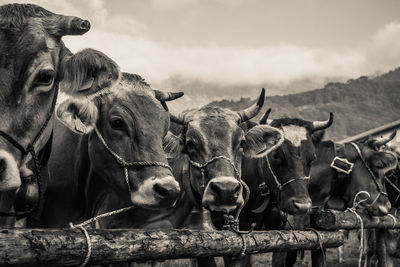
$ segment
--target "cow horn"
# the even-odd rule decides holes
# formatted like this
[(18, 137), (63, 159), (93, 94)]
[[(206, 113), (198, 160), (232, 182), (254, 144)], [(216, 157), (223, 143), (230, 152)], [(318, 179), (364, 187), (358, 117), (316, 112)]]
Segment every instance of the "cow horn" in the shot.
[(259, 97), (258, 101), (254, 104), (248, 108), (237, 112), (239, 116), (240, 117), (239, 122), (244, 122), (251, 119), (257, 115), (261, 109), (264, 103), (265, 97), (265, 89), (263, 88)]
[(90, 22), (88, 20), (84, 20), (78, 17), (73, 16), (55, 15), (55, 19), (51, 18), (52, 22), (46, 23), (46, 28), (49, 33), (52, 34), (59, 36), (74, 35), (81, 35), (89, 31), (91, 26)]
[(393, 133), (388, 136), (384, 138), (381, 138), (373, 140), (373, 141), (372, 145), (376, 147), (379, 147), (384, 145), (389, 142), (396, 136), (397, 132), (396, 129)]
[(273, 120), (269, 120), (268, 118), (272, 110), (270, 107), (264, 114), (262, 118), (260, 119), (259, 124), (271, 124), (269, 123)]
[(185, 94), (182, 92), (167, 92), (156, 90), (154, 90), (155, 96), (155, 98), (162, 102), (174, 100), (178, 98), (183, 96)]
[(332, 112), (330, 112), (330, 116), (328, 120), (324, 121), (316, 121), (312, 122), (312, 132), (325, 129), (331, 126), (333, 122), (333, 118), (334, 116)]

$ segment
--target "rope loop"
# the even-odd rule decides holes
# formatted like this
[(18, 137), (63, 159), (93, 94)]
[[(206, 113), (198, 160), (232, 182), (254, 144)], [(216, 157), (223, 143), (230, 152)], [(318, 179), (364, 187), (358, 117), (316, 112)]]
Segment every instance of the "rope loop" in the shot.
[(86, 226), (92, 223), (97, 221), (102, 218), (108, 217), (121, 213), (134, 209), (137, 206), (131, 206), (127, 207), (116, 210), (98, 215), (83, 222), (79, 224), (74, 225), (71, 221), (69, 225), (71, 229), (75, 229), (77, 228), (81, 230), (85, 236), (85, 237), (87, 244), (87, 253), (83, 262), (78, 266), (83, 267), (87, 265), (90, 259), (92, 252), (92, 246), (89, 234), (85, 227)]

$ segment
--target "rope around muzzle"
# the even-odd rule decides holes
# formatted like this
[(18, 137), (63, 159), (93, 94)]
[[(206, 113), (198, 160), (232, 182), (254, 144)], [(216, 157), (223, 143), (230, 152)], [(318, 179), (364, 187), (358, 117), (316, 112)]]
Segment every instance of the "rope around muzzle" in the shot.
[[(123, 168), (126, 183), (129, 191), (129, 196), (131, 193), (131, 188), (130, 184), (129, 179), (128, 167), (145, 167), (156, 166), (163, 167), (168, 169), (172, 172), (172, 168), (168, 164), (161, 162), (151, 161), (131, 162), (127, 162), (109, 147), (97, 128), (98, 127), (93, 127), (98, 137), (106, 149), (116, 160)], [(85, 228), (85, 226), (92, 223), (97, 221), (102, 218), (111, 216), (131, 210), (137, 207), (132, 205), (128, 207), (123, 208), (113, 211), (101, 214), (87, 220), (79, 224), (75, 225), (71, 222), (69, 224), (70, 228), (75, 229), (77, 228), (81, 230), (85, 236), (87, 245), (87, 253), (83, 262), (80, 266), (82, 267), (87, 265), (90, 260), (91, 255), (92, 251), (92, 246), (89, 234)]]
[[(26, 181), (36, 181), (38, 188), (38, 199), (35, 205), (29, 209), (21, 212), (4, 212), (0, 211), (0, 216), (25, 217), (31, 214), (40, 209), (41, 204), (43, 196), (41, 173), (41, 163), (38, 154), (35, 149), (35, 146), (38, 141), (47, 127), (51, 119), (54, 112), (58, 96), (59, 90), (59, 81), (54, 84), (55, 91), (49, 111), (45, 120), (43, 124), (34, 138), (32, 142), (28, 144), (26, 149), (16, 140), (8, 134), (0, 130), (0, 136), (6, 140), (21, 152), (21, 158), (29, 154), (31, 155), (34, 165), (33, 175), (27, 177), (21, 178), (21, 182)], [(52, 138), (53, 134), (49, 137)]]
[(121, 166), (123, 169), (125, 181), (127, 185), (128, 189), (130, 195), (132, 191), (130, 186), (128, 168), (131, 167), (139, 168), (144, 167), (152, 167), (156, 166), (165, 168), (171, 171), (171, 173), (173, 172), (172, 168), (167, 164), (162, 162), (154, 161), (143, 161), (131, 162), (127, 162), (120, 156), (110, 148), (101, 134), (97, 128), (98, 127), (94, 127), (94, 129), (98, 137), (104, 146), (107, 150), (116, 160)]
[(205, 163), (199, 163), (189, 159), (189, 163), (196, 168), (200, 169), (202, 182), (201, 186), (202, 194), (204, 194), (205, 186), (205, 168), (210, 164), (219, 159), (223, 159), (229, 162), (233, 169), (235, 173), (236, 177), (239, 182), (243, 187), (245, 191), (245, 198), (242, 205), (239, 206), (235, 215), (235, 216), (224, 214), (224, 221), (223, 230), (229, 230), (234, 232), (240, 236), (242, 240), (242, 247), (240, 252), (239, 257), (244, 257), (247, 246), (247, 243), (245, 234), (248, 234), (252, 232), (256, 224), (254, 222), (251, 226), (251, 229), (248, 231), (239, 231), (239, 217), (242, 210), (248, 201), (250, 196), (250, 190), (248, 186), (241, 178), (241, 174), (232, 159), (223, 155), (214, 157)]
[(280, 183), (277, 177), (271, 167), (268, 157), (268, 155), (265, 156), (266, 160), (267, 166), (270, 172), (277, 187), (277, 192), (278, 190), (277, 197), (277, 201), (280, 202), (280, 194), (283, 188), (289, 184), (298, 180), (303, 180), (308, 181), (310, 180), (310, 176), (307, 176), (299, 178), (294, 178), (287, 181), (282, 184), (283, 183)]

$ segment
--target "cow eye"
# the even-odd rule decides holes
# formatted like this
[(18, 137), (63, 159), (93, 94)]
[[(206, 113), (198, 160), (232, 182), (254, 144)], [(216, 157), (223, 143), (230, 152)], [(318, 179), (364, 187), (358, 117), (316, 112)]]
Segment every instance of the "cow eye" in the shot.
[(54, 77), (54, 71), (52, 70), (41, 70), (37, 75), (35, 79), (35, 86), (47, 86), (52, 84)]
[(273, 153), (273, 155), (272, 155), (275, 160), (279, 159), (279, 155), (277, 153)]
[(118, 130), (123, 129), (125, 125), (122, 119), (120, 118), (114, 118), (110, 120), (110, 125), (113, 129)]

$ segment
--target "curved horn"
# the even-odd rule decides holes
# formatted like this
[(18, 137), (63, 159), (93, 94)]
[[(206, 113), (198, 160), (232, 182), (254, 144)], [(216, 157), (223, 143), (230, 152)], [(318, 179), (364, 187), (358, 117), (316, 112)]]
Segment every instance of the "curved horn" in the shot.
[(56, 15), (50, 19), (45, 25), (46, 29), (49, 33), (57, 36), (74, 35), (81, 35), (89, 31), (91, 26), (90, 22), (88, 20), (84, 20), (78, 17), (72, 16)]
[(240, 118), (239, 121), (239, 123), (244, 122), (254, 117), (258, 114), (262, 107), (264, 103), (265, 97), (265, 89), (263, 88), (257, 102), (248, 108), (237, 112)]
[(174, 100), (178, 98), (183, 96), (185, 94), (182, 92), (166, 92), (157, 90), (153, 90), (155, 94), (155, 98), (162, 102)]
[(269, 124), (268, 122), (272, 120), (268, 120), (268, 118), (272, 110), (270, 107), (264, 114), (262, 118), (260, 119), (259, 124)]
[(374, 146), (379, 147), (384, 145), (389, 142), (396, 136), (397, 132), (396, 129), (393, 133), (388, 136), (384, 138), (375, 139), (372, 144)]
[(333, 118), (334, 116), (332, 112), (330, 112), (330, 116), (328, 120), (324, 121), (316, 121), (312, 122), (312, 132), (325, 129), (331, 126), (333, 122)]

